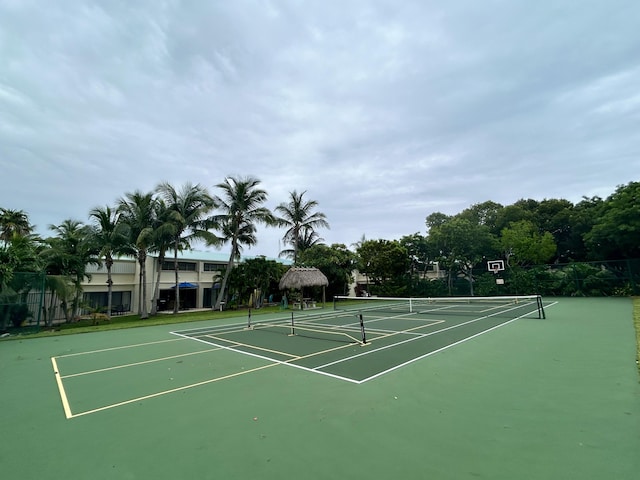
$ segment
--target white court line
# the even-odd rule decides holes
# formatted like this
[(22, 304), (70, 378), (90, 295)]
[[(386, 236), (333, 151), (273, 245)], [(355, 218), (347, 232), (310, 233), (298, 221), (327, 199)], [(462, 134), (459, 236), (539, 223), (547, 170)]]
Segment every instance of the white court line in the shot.
[[(317, 352), (313, 354), (290, 360), (283, 360), (285, 361), (278, 360), (255, 353), (236, 349), (236, 348), (211, 342), (195, 337), (184, 336), (184, 338), (189, 339), (216, 346), (226, 350), (261, 359), (266, 361), (273, 362), (280, 365), (284, 365), (323, 375), (338, 379), (352, 383), (359, 383), (359, 381), (346, 377), (344, 377), (326, 372), (318, 371), (314, 369), (291, 363), (292, 360), (297, 360), (327, 352), (328, 351)], [(353, 345), (343, 345), (345, 346), (337, 347), (337, 349), (350, 347)], [(181, 336), (183, 335), (173, 332), (173, 334)]]
[(180, 387), (143, 396), (94, 409), (69, 416), (66, 418), (74, 418), (95, 413), (117, 407), (165, 395), (216, 382), (250, 373), (277, 365), (277, 363), (272, 363), (263, 366), (227, 375)]
[[(486, 333), (509, 324), (524, 317), (532, 312), (530, 312), (521, 316), (495, 326), (491, 328), (460, 340), (456, 342), (420, 356), (376, 374), (359, 381), (358, 384), (364, 383), (374, 379), (417, 361), (450, 348)], [(557, 301), (545, 306), (547, 308), (557, 304)]]
[[(406, 340), (381, 347), (353, 356), (316, 367), (317, 368), (325, 368), (332, 365), (342, 363), (361, 356), (367, 355), (390, 348), (394, 348), (400, 345), (453, 329), (461, 327), (469, 324), (489, 318), (497, 316), (497, 314), (488, 315), (470, 320), (456, 325), (425, 334), (414, 334), (415, 336)], [(532, 313), (533, 312), (527, 312), (522, 315), (485, 331), (481, 332), (482, 333), (489, 331), (500, 326), (505, 325)], [(413, 332), (398, 331), (397, 334), (411, 333)], [(409, 363), (425, 356), (432, 354), (433, 352), (410, 361)], [(472, 338), (478, 335), (477, 334), (473, 336), (467, 338)], [(513, 307), (517, 309), (521, 307)]]
[[(322, 371), (318, 369), (365, 355), (377, 351), (397, 346), (401, 344), (484, 319), (495, 315), (490, 315), (476, 319), (451, 327), (426, 334), (394, 344), (349, 357), (340, 361), (327, 364), (313, 368), (309, 368), (289, 362), (325, 353), (327, 351), (317, 352), (306, 356), (284, 361), (280, 361), (260, 355), (235, 349), (235, 348), (188, 336), (175, 332), (170, 332), (180, 337), (179, 339), (152, 342), (70, 354), (51, 358), (66, 418), (69, 419), (94, 413), (148, 399), (238, 376), (279, 365), (284, 365), (356, 384), (361, 384), (376, 378), (419, 360), (511, 323), (531, 313), (528, 313), (500, 324), (437, 350), (428, 353), (361, 380), (356, 380)], [(222, 349), (266, 360), (271, 363), (256, 368), (172, 389), (143, 396), (106, 406), (75, 414), (72, 413), (57, 365), (56, 358), (60, 358), (149, 345), (186, 339), (198, 341), (205, 344), (219, 347), (214, 350), (208, 350), (164, 358), (166, 359), (175, 358), (181, 356), (203, 353)], [(113, 368), (121, 368), (163, 360), (157, 359)], [(559, 302), (554, 302), (545, 307), (549, 308)], [(345, 348), (352, 345), (346, 345), (337, 348)], [(93, 372), (103, 371), (108, 369), (101, 369)], [(82, 374), (75, 374), (66, 377), (76, 376)], [(392, 332), (398, 334), (404, 332)], [(233, 325), (236, 329), (238, 324)]]
[(276, 350), (260, 347), (253, 345), (235, 341), (228, 339), (212, 335), (204, 335), (204, 337), (233, 344), (234, 346), (239, 347), (244, 347), (276, 354), (285, 356), (286, 357), (290, 357), (294, 359), (301, 358), (296, 355), (283, 352)]
[(91, 351), (87, 351), (74, 353), (61, 355), (56, 356), (56, 358), (64, 358), (83, 355), (98, 353), (117, 350), (131, 348), (164, 343), (171, 342), (179, 341), (181, 339), (170, 339), (168, 340), (164, 340), (152, 342), (137, 344), (127, 345), (96, 350)]
[(62, 376), (63, 379), (71, 378), (86, 375), (125, 368), (147, 364), (178, 358), (205, 353), (213, 352), (219, 350), (218, 348), (214, 349), (211, 349), (188, 353), (159, 358), (143, 361), (103, 368), (90, 371), (76, 373)]

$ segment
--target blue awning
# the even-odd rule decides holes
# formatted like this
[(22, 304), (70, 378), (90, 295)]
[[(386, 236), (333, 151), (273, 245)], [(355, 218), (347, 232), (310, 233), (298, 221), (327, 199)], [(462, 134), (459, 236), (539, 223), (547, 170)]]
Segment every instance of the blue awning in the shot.
[[(182, 282), (178, 284), (178, 285), (180, 289), (187, 289), (191, 288), (193, 289), (198, 288), (198, 284), (196, 283), (186, 282)], [(174, 285), (170, 288), (174, 288), (175, 290), (175, 285)]]

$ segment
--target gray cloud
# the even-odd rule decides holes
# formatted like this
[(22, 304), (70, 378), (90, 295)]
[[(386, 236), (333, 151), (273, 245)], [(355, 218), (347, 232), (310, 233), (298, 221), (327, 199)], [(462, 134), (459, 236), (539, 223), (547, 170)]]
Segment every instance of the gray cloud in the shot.
[[(127, 191), (151, 189), (164, 179), (178, 185), (190, 180), (211, 187), (230, 175), (252, 175), (261, 179), (274, 207), (295, 189), (318, 201), (333, 228), (319, 233), (329, 242), (353, 243), (362, 238), (394, 238), (424, 230), (424, 217), (436, 211), (452, 214), (486, 199), (509, 204), (521, 198), (564, 198), (578, 202), (583, 195), (608, 196), (618, 185), (634, 180), (639, 161), (640, 70), (637, 22), (640, 7), (622, 0), (576, 2), (475, 1), (437, 2), (433, 1), (271, 2), (89, 1), (3, 1), (0, 6), (0, 206), (25, 210), (41, 230), (66, 218), (85, 219), (91, 207), (112, 203)], [(281, 231), (261, 230), (259, 246), (248, 253), (276, 255)]]

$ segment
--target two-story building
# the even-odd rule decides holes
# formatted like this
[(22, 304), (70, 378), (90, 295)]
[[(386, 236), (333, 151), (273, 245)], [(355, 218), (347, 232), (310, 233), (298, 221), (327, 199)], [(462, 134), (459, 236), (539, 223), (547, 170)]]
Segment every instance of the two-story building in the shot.
[[(137, 261), (130, 257), (123, 257), (115, 260), (111, 270), (112, 282), (112, 308), (115, 313), (137, 312), (142, 297), (141, 290), (146, 287), (147, 311), (150, 311), (158, 276), (160, 276), (158, 302), (158, 310), (173, 310), (174, 306), (176, 285), (173, 254), (169, 254), (159, 269), (157, 256), (148, 255), (145, 264), (145, 278), (141, 279), (141, 270)], [(180, 291), (180, 309), (210, 308), (215, 304), (219, 291), (221, 274), (228, 263), (229, 253), (221, 252), (185, 251), (178, 254), (178, 287)], [(83, 283), (84, 301), (93, 306), (106, 306), (108, 292), (106, 267), (88, 266), (87, 273), (92, 277)], [(292, 262), (282, 259), (266, 258), (287, 264)], [(243, 256), (241, 260), (257, 257)]]

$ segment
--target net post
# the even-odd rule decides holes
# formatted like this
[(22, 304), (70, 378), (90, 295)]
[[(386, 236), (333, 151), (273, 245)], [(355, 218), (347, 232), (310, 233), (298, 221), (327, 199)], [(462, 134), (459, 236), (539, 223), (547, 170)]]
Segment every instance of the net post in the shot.
[(537, 297), (538, 313), (539, 314), (538, 318), (546, 319), (546, 315), (545, 313), (541, 295), (538, 295)]
[(365, 345), (367, 344), (365, 329), (364, 325), (363, 316), (361, 312), (359, 314), (360, 329), (361, 329), (362, 344)]
[(249, 308), (248, 311), (248, 318), (247, 329), (251, 329), (252, 328), (251, 319), (251, 308)]
[(291, 327), (290, 336), (291, 336), (295, 335), (294, 318), (294, 313), (292, 310), (291, 315)]

